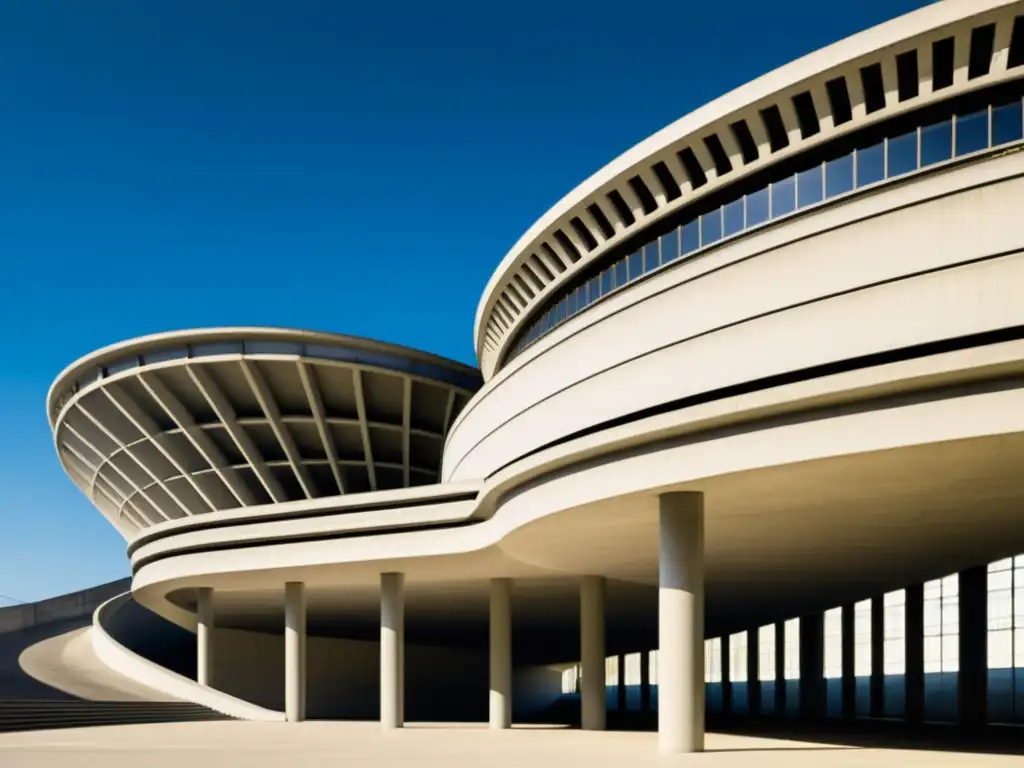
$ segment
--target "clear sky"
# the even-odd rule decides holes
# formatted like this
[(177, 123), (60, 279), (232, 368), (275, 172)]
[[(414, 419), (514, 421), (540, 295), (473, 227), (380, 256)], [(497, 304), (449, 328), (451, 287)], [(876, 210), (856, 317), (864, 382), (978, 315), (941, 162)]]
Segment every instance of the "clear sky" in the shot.
[(477, 300), (492, 270), (523, 231), (573, 186), (644, 137), (715, 97), (804, 53), (919, 6), (926, 0), (733, 0), (729, 2), (569, 0), (429, 3), (316, 0), (39, 0), (0, 4), (0, 250), (3, 278), (0, 461), (0, 595), (32, 600), (128, 575), (123, 541), (61, 472), (43, 407), (48, 386), (65, 364), (101, 346), (144, 333), (211, 325), (279, 325), (371, 336), (474, 362), (471, 333)]

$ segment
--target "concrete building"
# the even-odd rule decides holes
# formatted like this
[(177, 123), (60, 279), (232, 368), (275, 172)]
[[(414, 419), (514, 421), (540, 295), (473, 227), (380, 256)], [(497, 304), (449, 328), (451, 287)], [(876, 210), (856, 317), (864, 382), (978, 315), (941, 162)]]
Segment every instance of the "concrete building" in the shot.
[[(479, 302), (474, 329), (479, 371), (417, 351), (331, 334), (249, 328), (190, 331), (126, 341), (76, 361), (56, 379), (47, 404), (57, 450), (68, 473), (128, 542), (132, 590), (98, 611), (92, 642), (103, 663), (153, 688), (245, 718), (376, 717), (390, 729), (409, 719), (487, 719), (500, 729), (579, 692), (582, 727), (602, 730), (610, 709), (657, 709), (661, 750), (701, 751), (706, 713), (959, 722), (966, 727), (1024, 722), (1024, 7), (1022, 0), (944, 0), (803, 57), (723, 96), (659, 131), (582, 182), (526, 232), (497, 266)], [(194, 646), (194, 668), (155, 661), (135, 646), (152, 611)]]

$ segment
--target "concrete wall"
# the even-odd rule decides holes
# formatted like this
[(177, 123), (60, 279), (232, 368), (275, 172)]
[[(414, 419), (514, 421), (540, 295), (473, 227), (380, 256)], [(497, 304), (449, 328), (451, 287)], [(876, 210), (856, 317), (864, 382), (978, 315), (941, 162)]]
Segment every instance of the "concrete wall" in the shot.
[(130, 589), (130, 579), (126, 578), (75, 592), (32, 603), (0, 608), (0, 634), (69, 619), (91, 616), (98, 607), (109, 599)]
[(915, 345), (1016, 326), (1024, 322), (1018, 287), (1024, 279), (1024, 229), (1012, 226), (1024, 188), (1024, 153), (970, 163), (897, 183), (770, 226), (641, 281), (565, 323), (495, 376), (461, 413), (447, 440), (442, 477), (448, 481), (485, 477), (534, 449), (598, 424), (649, 408), (782, 374)]
[[(487, 719), (489, 682), (487, 654), (461, 649), (407, 645), (405, 666), (406, 686), (406, 719), (414, 721), (482, 721)], [(310, 719), (377, 719), (379, 715), (379, 642), (311, 637), (307, 640), (307, 714)], [(218, 628), (215, 634), (215, 685), (225, 692), (269, 709), (282, 709), (284, 705), (284, 636)], [(554, 703), (560, 694), (561, 672), (545, 667), (517, 669), (514, 681), (517, 713), (522, 717)]]

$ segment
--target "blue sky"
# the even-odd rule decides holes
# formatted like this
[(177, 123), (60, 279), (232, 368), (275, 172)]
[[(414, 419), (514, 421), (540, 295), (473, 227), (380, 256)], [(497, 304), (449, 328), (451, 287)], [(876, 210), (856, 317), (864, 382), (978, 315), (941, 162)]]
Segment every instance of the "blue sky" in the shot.
[(210, 325), (281, 325), (371, 336), (474, 362), (471, 333), (477, 299), (493, 268), (525, 229), (574, 185), (644, 137), (713, 98), (806, 52), (922, 5), (925, 0), (859, 0), (828, 6), (816, 0), (614, 3), (585, 0), (438, 3), (229, 0), (42, 0), (0, 5), (0, 254), (5, 272), (0, 317), (5, 330), (0, 400), (6, 410), (0, 435), (0, 594), (28, 601), (126, 575), (125, 544), (61, 472), (46, 423), (44, 401), (48, 385), (67, 363), (100, 346), (143, 333)]

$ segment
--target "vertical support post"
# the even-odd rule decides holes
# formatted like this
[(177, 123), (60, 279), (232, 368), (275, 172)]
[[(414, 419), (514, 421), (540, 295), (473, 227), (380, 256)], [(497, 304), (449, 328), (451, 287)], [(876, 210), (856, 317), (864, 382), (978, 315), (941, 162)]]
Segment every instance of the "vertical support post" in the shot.
[(906, 588), (905, 651), (905, 712), (907, 723), (919, 723), (923, 720), (924, 710), (924, 597), (923, 584), (919, 583)]
[(506, 729), (511, 727), (512, 703), (512, 618), (511, 597), (512, 581), (507, 578), (495, 578), (490, 581), (490, 677), (489, 722), (491, 729)]
[(761, 705), (761, 690), (759, 674), (759, 652), (760, 640), (758, 628), (756, 627), (747, 631), (747, 685), (748, 715), (753, 716), (760, 715)]
[(983, 565), (966, 570), (959, 574), (959, 658), (958, 691), (958, 720), (962, 727), (972, 730), (979, 730), (984, 727), (987, 719), (987, 567)]
[(664, 754), (703, 751), (705, 724), (704, 639), (704, 502), (702, 493), (670, 493), (659, 496), (659, 667), (658, 674), (659, 696), (658, 726), (660, 751)]
[(584, 576), (581, 583), (580, 596), (581, 666), (582, 678), (581, 705), (581, 722), (583, 730), (604, 730), (606, 726), (605, 618), (605, 582), (602, 576)]
[(848, 719), (854, 719), (856, 715), (855, 639), (855, 606), (852, 602), (842, 606), (841, 613), (841, 652), (842, 676), (841, 680), (842, 700), (842, 717)]
[(651, 658), (649, 651), (642, 651), (640, 657), (640, 703), (641, 711), (645, 712), (649, 712), (651, 708), (650, 666)]
[(776, 675), (775, 680), (775, 717), (784, 717), (786, 712), (786, 690), (787, 686), (785, 672), (785, 623), (781, 621), (775, 624), (776, 643), (775, 648)]
[(626, 654), (618, 654), (617, 659), (617, 666), (618, 670), (616, 696), (617, 710), (621, 713), (626, 710), (627, 688), (625, 677)]
[(214, 638), (215, 624), (214, 593), (212, 588), (198, 588), (197, 593), (197, 681), (200, 685), (209, 686), (214, 686)]
[(882, 718), (884, 713), (884, 677), (885, 673), (884, 642), (884, 595), (877, 595), (871, 599), (871, 658), (870, 699), (869, 710), (871, 718)]
[(380, 653), (380, 687), (381, 725), (383, 729), (389, 730), (404, 727), (404, 575), (400, 573), (382, 573), (381, 578), (381, 630)]
[(823, 717), (826, 705), (825, 696), (824, 659), (824, 617), (822, 613), (816, 613), (801, 617), (800, 624), (800, 685), (801, 715), (808, 720), (817, 720)]
[(729, 633), (724, 633), (721, 637), (721, 688), (722, 714), (729, 715), (733, 714), (732, 697), (731, 662), (731, 637)]
[(307, 634), (305, 585), (301, 582), (287, 582), (285, 586), (285, 703), (286, 719), (290, 722), (298, 722), (305, 719), (306, 698), (306, 663), (305, 659)]

